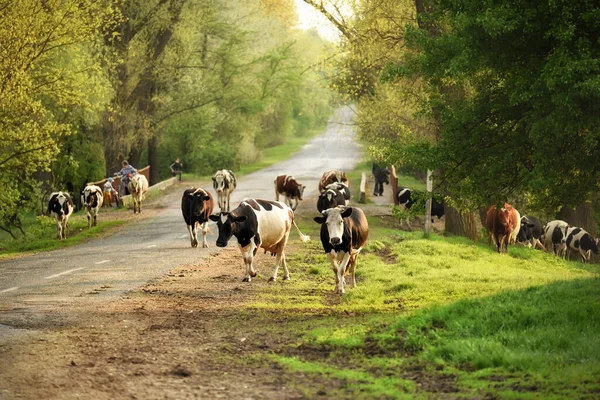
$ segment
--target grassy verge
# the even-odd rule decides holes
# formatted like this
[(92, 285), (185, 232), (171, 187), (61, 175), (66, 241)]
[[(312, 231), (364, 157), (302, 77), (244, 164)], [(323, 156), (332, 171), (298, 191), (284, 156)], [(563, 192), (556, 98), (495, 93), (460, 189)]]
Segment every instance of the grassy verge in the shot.
[(0, 259), (13, 257), (17, 255), (23, 255), (34, 252), (52, 250), (66, 247), (81, 243), (93, 238), (100, 237), (112, 228), (125, 224), (126, 220), (99, 221), (96, 227), (87, 228), (87, 217), (83, 214), (73, 215), (69, 220), (67, 231), (67, 239), (63, 241), (56, 240), (56, 223), (54, 218), (48, 217), (38, 217), (38, 224), (32, 225), (25, 236), (16, 240), (4, 240), (0, 242)]
[(508, 255), (495, 253), (490, 247), (461, 238), (432, 235), (430, 239), (424, 239), (421, 232), (398, 232), (394, 222), (384, 217), (369, 217), (370, 239), (358, 262), (358, 287), (348, 290), (343, 298), (333, 293), (334, 279), (327, 259), (318, 240), (318, 226), (309, 218), (299, 216), (300, 228), (315, 239), (288, 256), (293, 280), (264, 289), (251, 307), (280, 315), (298, 316), (289, 330), (300, 334), (300, 340), (278, 355), (268, 357), (290, 371), (326, 376), (338, 390), (327, 394), (333, 398), (352, 396), (365, 398), (444, 397), (586, 398), (596, 398), (600, 392), (600, 289), (599, 266), (564, 261), (546, 253), (525, 248), (511, 248)]

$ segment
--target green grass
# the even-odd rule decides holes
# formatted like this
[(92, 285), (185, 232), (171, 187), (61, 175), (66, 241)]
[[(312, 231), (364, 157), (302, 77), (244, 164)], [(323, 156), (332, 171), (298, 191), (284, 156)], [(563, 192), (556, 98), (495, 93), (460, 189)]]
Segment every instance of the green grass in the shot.
[[(598, 266), (565, 261), (537, 250), (511, 247), (508, 254), (498, 254), (490, 247), (461, 238), (433, 235), (426, 240), (421, 232), (401, 232), (392, 227), (393, 222), (379, 217), (369, 217), (370, 239), (358, 261), (356, 289), (349, 288), (343, 297), (333, 293), (334, 277), (318, 238), (318, 225), (308, 218), (299, 216), (300, 229), (314, 238), (288, 257), (292, 280), (268, 287), (250, 307), (290, 315), (302, 315), (302, 322), (293, 326), (293, 332), (301, 332), (301, 339), (288, 354), (277, 355), (277, 361), (287, 369), (308, 374), (325, 374), (329, 379), (354, 388), (352, 393), (338, 394), (332, 397), (392, 398), (437, 396), (441, 393), (457, 391), (467, 397), (494, 396), (524, 398), (597, 397), (600, 386), (600, 282)], [(394, 381), (385, 380), (391, 376), (399, 379)], [(405, 374), (407, 369), (419, 373)]]
[(15, 240), (11, 238), (5, 238), (0, 241), (0, 259), (7, 258), (34, 252), (52, 250), (79, 244), (93, 238), (101, 236), (114, 227), (124, 224), (127, 221), (121, 220), (103, 221), (99, 220), (96, 227), (87, 228), (87, 216), (83, 213), (76, 213), (69, 220), (67, 231), (67, 240), (60, 240), (56, 239), (56, 222), (54, 218), (45, 216), (37, 217), (37, 223), (30, 224), (25, 237), (20, 236)]

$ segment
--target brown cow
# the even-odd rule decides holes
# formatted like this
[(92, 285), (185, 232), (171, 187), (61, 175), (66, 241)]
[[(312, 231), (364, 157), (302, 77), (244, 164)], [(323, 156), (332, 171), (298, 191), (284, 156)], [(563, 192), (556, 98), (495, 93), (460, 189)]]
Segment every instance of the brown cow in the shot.
[(510, 204), (505, 203), (503, 207), (499, 209), (492, 205), (488, 210), (486, 216), (486, 227), (490, 236), (490, 240), (493, 240), (499, 253), (503, 250), (508, 253), (508, 243), (514, 243), (513, 237), (514, 239), (516, 237), (520, 228), (520, 216), (517, 210), (513, 208)]
[(336, 182), (341, 182), (349, 186), (348, 181), (346, 177), (346, 173), (335, 169), (324, 172), (319, 183), (319, 192), (321, 192), (330, 184)]
[(301, 201), (304, 190), (306, 186), (298, 183), (294, 177), (290, 175), (278, 175), (274, 181), (276, 201), (279, 201), (279, 196), (282, 195), (286, 197), (286, 203), (295, 211), (298, 205), (299, 201)]

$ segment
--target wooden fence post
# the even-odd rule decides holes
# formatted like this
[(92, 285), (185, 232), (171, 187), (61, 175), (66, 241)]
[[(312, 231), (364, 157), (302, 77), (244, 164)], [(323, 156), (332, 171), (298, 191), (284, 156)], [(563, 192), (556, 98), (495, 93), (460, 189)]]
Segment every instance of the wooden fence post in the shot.
[(360, 193), (358, 202), (364, 204), (366, 201), (366, 175), (363, 171), (361, 178), (360, 189)]

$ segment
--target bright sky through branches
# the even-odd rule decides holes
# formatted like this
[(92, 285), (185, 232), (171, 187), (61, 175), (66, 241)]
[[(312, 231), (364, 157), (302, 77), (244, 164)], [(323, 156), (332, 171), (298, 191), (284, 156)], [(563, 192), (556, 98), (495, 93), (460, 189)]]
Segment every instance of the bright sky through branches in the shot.
[(300, 29), (307, 30), (314, 28), (316, 29), (322, 38), (335, 42), (340, 39), (340, 33), (337, 29), (326, 17), (302, 0), (295, 0), (296, 9), (298, 14), (299, 20), (298, 26)]

